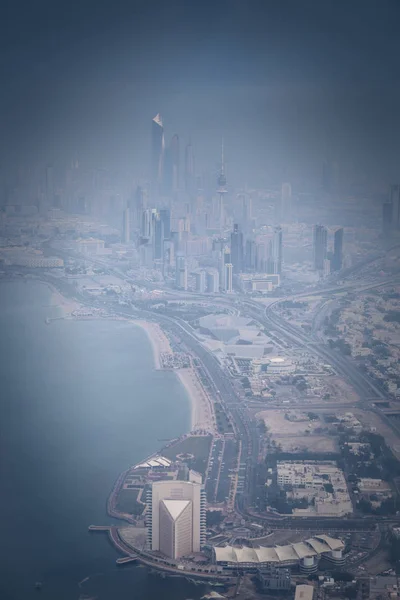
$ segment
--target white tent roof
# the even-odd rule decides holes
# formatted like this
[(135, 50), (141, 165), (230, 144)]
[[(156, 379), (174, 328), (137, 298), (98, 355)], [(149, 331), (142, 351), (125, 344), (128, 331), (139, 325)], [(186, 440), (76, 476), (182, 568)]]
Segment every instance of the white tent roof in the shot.
[(344, 545), (342, 541), (325, 535), (319, 535), (305, 541), (283, 546), (267, 547), (259, 547), (253, 548), (228, 546), (224, 547), (214, 547), (215, 557), (217, 562), (239, 563), (283, 563), (289, 561), (297, 561), (305, 557), (310, 557), (323, 554), (338, 549), (343, 549)]

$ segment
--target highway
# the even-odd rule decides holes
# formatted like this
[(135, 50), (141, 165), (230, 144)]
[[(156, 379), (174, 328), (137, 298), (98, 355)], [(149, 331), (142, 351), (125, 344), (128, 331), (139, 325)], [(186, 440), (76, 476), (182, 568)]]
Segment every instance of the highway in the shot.
[[(279, 339), (286, 340), (289, 344), (306, 348), (325, 362), (333, 366), (337, 373), (348, 380), (360, 396), (363, 403), (367, 404), (373, 399), (387, 400), (385, 392), (358, 369), (352, 361), (323, 344), (317, 335), (317, 326), (312, 335), (308, 335), (299, 328), (289, 323), (275, 312), (275, 308), (283, 301), (318, 295), (329, 298), (337, 294), (371, 289), (394, 283), (393, 279), (376, 282), (364, 286), (359, 283), (304, 292), (275, 299), (266, 307), (258, 302), (244, 297), (217, 296), (212, 298), (195, 294), (171, 294), (170, 299), (175, 298), (182, 301), (188, 299), (210, 304), (214, 307), (218, 305), (238, 309), (244, 314), (254, 319), (276, 334)], [(239, 472), (243, 478), (238, 486), (237, 507), (244, 517), (248, 514), (254, 519), (254, 514), (248, 513), (249, 506), (255, 487), (254, 467), (257, 463), (259, 452), (259, 432), (255, 423), (248, 416), (245, 408), (240, 407), (239, 401), (229, 377), (222, 369), (216, 357), (201, 344), (191, 326), (181, 319), (164, 315), (148, 310), (138, 309), (134, 304), (130, 306), (113, 305), (112, 312), (125, 317), (139, 317), (156, 321), (164, 328), (174, 333), (186, 346), (190, 351), (200, 359), (206, 371), (215, 395), (232, 419), (236, 435), (242, 441), (242, 449)], [(61, 288), (63, 292), (76, 297), (81, 302), (94, 304), (85, 295), (74, 292), (70, 284), (48, 277), (49, 282)], [(274, 516), (257, 516), (264, 522), (272, 522), (274, 527), (296, 527), (304, 527), (295, 519), (289, 518), (278, 521)], [(346, 527), (369, 527), (365, 519), (346, 519)], [(323, 519), (307, 520), (306, 528), (328, 526)], [(107, 268), (108, 273), (113, 274), (132, 284), (137, 283), (119, 271)]]

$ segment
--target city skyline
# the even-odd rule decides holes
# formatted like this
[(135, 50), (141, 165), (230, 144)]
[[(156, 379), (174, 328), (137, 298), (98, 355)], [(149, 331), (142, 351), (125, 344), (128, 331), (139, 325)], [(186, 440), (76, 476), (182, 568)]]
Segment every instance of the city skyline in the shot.
[(353, 0), (345, 5), (334, 0), (205, 0), (201, 2), (126, 0), (55, 3), (6, 0), (0, 23), (0, 319), (2, 331), (0, 338), (0, 475), (4, 490), (0, 502), (3, 525), (1, 600), (82, 598), (104, 600), (199, 600), (213, 597), (261, 600), (268, 597), (374, 600), (398, 596), (400, 588), (400, 86), (400, 3), (395, 0)]

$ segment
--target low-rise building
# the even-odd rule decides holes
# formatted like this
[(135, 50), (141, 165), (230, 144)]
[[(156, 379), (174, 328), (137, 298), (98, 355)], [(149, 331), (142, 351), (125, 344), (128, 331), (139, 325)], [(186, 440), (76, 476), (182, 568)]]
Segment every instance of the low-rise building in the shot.
[(289, 569), (285, 568), (278, 568), (273, 566), (269, 566), (271, 567), (257, 570), (257, 578), (261, 585), (262, 591), (283, 590), (290, 590), (291, 586), (291, 574)]
[(340, 552), (344, 549), (344, 545), (341, 540), (322, 534), (300, 542), (283, 546), (265, 547), (261, 546), (257, 547), (242, 547), (236, 546), (214, 547), (213, 552), (214, 562), (226, 570), (236, 570), (239, 568), (246, 570), (255, 572), (259, 570), (270, 566), (279, 567), (284, 567), (296, 565), (300, 565), (305, 558), (313, 558), (313, 565), (317, 563), (320, 558), (325, 557), (334, 557), (334, 553)]
[(302, 584), (296, 586), (295, 595), (295, 596), (294, 600), (313, 600), (314, 598), (314, 587), (310, 585)]
[(334, 461), (313, 461), (307, 462), (277, 461), (277, 483), (281, 487), (291, 486), (293, 498), (305, 498), (309, 503), (308, 508), (296, 508), (292, 511), (294, 516), (308, 516), (317, 515), (327, 517), (341, 517), (352, 512), (352, 505), (344, 475)]

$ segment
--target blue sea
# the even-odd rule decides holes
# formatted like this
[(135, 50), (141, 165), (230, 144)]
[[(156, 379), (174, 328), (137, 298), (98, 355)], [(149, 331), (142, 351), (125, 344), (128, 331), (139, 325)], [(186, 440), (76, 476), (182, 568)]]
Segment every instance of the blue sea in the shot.
[[(46, 318), (60, 316), (60, 310), (52, 304), (52, 293), (45, 284), (20, 280), (0, 283), (0, 374), (1, 386), (0, 409), (0, 513), (1, 525), (0, 558), (1, 569), (0, 596), (1, 600), (28, 600), (32, 598), (47, 600), (76, 600), (84, 598), (103, 600), (180, 600), (200, 598), (206, 591), (205, 586), (195, 586), (182, 579), (162, 579), (142, 567), (117, 567), (115, 561), (118, 555), (104, 534), (87, 532), (89, 524), (110, 524), (105, 508), (107, 496), (120, 472), (158, 449), (163, 444), (160, 440), (176, 437), (190, 428), (190, 403), (185, 390), (173, 373), (154, 370), (152, 350), (145, 333), (128, 322), (93, 320), (82, 321), (59, 319), (46, 324)], [(35, 590), (35, 581), (42, 581), (42, 590)]]

